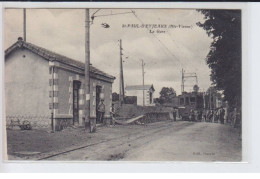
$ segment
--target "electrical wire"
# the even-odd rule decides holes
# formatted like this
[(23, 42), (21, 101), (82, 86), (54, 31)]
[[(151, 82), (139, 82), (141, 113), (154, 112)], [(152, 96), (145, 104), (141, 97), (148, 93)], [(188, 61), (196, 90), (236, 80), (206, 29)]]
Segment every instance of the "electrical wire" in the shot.
[(99, 9), (93, 13), (92, 16), (95, 17), (97, 16), (94, 16), (97, 12), (101, 10), (102, 9)]
[[(181, 49), (174, 39), (173, 40), (171, 33), (170, 35), (168, 28), (166, 31), (171, 40), (180, 51), (183, 51)], [(193, 66), (196, 70), (197, 72), (198, 70), (196, 66), (197, 65), (193, 65)], [(188, 58), (185, 53), (183, 53), (186, 59), (188, 59)], [(185, 65), (187, 65), (186, 62)]]
[[(171, 56), (173, 56), (180, 64), (182, 68), (183, 66), (182, 62), (178, 59), (180, 58), (177, 58), (165, 44), (156, 36), (152, 33), (153, 37), (155, 37), (160, 43), (168, 52)], [(144, 24), (144, 23), (135, 13), (132, 9), (131, 10), (133, 14), (142, 24), (143, 26)], [(150, 30), (146, 27), (146, 28), (148, 31)], [(149, 34), (151, 34), (150, 32)]]

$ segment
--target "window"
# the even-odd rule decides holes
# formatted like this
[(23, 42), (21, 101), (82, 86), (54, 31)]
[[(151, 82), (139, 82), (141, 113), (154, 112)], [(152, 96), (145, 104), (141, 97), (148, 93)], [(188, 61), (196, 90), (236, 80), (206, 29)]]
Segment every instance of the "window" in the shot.
[(184, 98), (180, 98), (180, 105), (184, 105)]
[(195, 103), (196, 101), (195, 102), (195, 97), (191, 97), (190, 100), (191, 103)]
[(189, 105), (189, 97), (186, 97), (185, 100), (185, 104), (188, 105)]

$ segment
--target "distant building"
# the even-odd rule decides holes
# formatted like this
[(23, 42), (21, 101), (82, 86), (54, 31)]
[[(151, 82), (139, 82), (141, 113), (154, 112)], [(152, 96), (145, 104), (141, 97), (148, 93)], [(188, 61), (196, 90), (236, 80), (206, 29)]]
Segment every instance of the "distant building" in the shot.
[(150, 106), (154, 105), (154, 93), (155, 89), (154, 89), (153, 85), (137, 85), (133, 86), (126, 86), (125, 90), (126, 92), (126, 96), (136, 96), (137, 98), (137, 105), (143, 105), (143, 89), (144, 91), (144, 106)]
[[(85, 93), (84, 88), (85, 64), (67, 57), (58, 54), (30, 43), (26, 42), (19, 38), (17, 42), (15, 43), (5, 51), (5, 101), (6, 117), (10, 119), (18, 118), (28, 120), (37, 119), (33, 122), (43, 122), (42, 120), (48, 124), (52, 123), (50, 119), (52, 111), (53, 113), (55, 129), (58, 130), (69, 125), (75, 125), (84, 126), (84, 121), (83, 120), (85, 112), (84, 107), (85, 99), (84, 97)], [(99, 102), (103, 97), (106, 108), (105, 118), (110, 118), (110, 109), (112, 106), (112, 84), (115, 78), (99, 70), (91, 65), (90, 68), (90, 98), (90, 118), (96, 118), (96, 110)], [(47, 117), (43, 119), (42, 115)]]

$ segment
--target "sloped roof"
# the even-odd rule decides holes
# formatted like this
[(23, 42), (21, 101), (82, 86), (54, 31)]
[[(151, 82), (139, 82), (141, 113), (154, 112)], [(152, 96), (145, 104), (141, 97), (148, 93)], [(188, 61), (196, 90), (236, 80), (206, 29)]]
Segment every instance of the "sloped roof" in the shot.
[[(56, 53), (46, 49), (30, 43), (23, 41), (22, 38), (19, 37), (17, 42), (15, 43), (7, 49), (5, 51), (5, 56), (9, 55), (12, 51), (21, 47), (23, 47), (40, 56), (41, 56), (50, 61), (56, 61), (72, 66), (79, 68), (83, 70), (85, 69), (85, 64), (81, 62), (67, 57)], [(98, 69), (91, 65), (90, 66), (90, 72), (96, 74), (97, 74), (113, 79), (115, 79), (115, 77), (108, 74)]]
[(154, 85), (143, 85), (145, 86), (141, 85), (135, 85), (131, 86), (126, 86), (126, 88), (124, 89), (129, 90), (144, 90), (142, 89), (146, 90), (150, 90), (152, 88), (153, 91), (155, 91), (154, 87), (152, 86)]

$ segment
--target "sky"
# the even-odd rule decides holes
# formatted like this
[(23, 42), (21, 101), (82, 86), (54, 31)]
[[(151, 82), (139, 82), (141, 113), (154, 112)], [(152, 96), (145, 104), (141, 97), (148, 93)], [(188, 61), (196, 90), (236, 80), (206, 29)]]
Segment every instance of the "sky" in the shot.
[[(124, 80), (125, 85), (142, 85), (142, 75), (141, 58), (145, 63), (145, 84), (153, 84), (155, 89), (155, 97), (159, 97), (159, 93), (162, 87), (172, 87), (179, 95), (181, 92), (181, 70), (184, 69), (186, 73), (193, 72), (197, 74), (198, 78), (198, 85), (201, 91), (207, 89), (210, 85), (210, 70), (205, 61), (212, 40), (201, 27), (196, 26), (196, 22), (204, 22), (203, 15), (195, 10), (188, 9), (100, 9), (90, 9), (90, 16), (95, 13), (95, 17), (93, 22), (90, 27), (90, 60), (92, 65), (107, 73), (116, 77), (116, 79), (113, 84), (113, 92), (119, 92), (119, 64), (120, 58), (119, 39), (122, 39)], [(85, 52), (85, 9), (26, 9), (26, 41), (79, 61), (84, 62)], [(18, 37), (23, 37), (23, 9), (5, 9), (4, 20), (4, 44), (5, 50), (17, 41)], [(195, 83), (195, 79), (185, 80), (185, 91), (190, 92)], [(156, 28), (146, 27), (140, 27), (143, 24), (147, 25), (152, 24), (157, 26)], [(109, 24), (110, 28), (102, 28), (102, 23)], [(133, 24), (137, 24), (139, 28), (133, 27)]]

